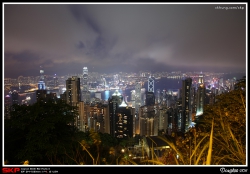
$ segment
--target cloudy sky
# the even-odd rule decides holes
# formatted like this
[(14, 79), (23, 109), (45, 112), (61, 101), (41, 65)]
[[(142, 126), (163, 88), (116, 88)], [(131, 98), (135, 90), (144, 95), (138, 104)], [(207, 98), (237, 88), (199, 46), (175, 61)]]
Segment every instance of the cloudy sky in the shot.
[(20, 75), (39, 75), (39, 67), (43, 66), (46, 74), (51, 74), (65, 75), (69, 73), (81, 73), (84, 66), (88, 67), (89, 71), (106, 73), (113, 72), (130, 72), (149, 71), (153, 72), (178, 70), (184, 71), (246, 72), (246, 4), (148, 4), (27, 4), (4, 4), (3, 6), (3, 37), (4, 77), (16, 78)]

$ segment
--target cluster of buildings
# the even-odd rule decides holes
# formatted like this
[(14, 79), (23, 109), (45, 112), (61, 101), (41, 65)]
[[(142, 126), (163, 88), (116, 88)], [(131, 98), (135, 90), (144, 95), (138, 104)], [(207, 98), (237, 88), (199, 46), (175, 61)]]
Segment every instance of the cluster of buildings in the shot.
[[(93, 98), (91, 94), (89, 82), (88, 67), (83, 67), (82, 75), (78, 76), (72, 76), (65, 80), (65, 89), (59, 93), (58, 83), (58, 79), (55, 75), (52, 85), (56, 88), (50, 89), (46, 87), (44, 76), (44, 70), (40, 68), (40, 77), (37, 85), (37, 89), (34, 93), (36, 101), (46, 101), (47, 99), (58, 100), (59, 98), (75, 108), (77, 115), (73, 124), (81, 131), (85, 132), (91, 130), (110, 134), (115, 137), (120, 138), (133, 137), (137, 135), (144, 136), (156, 136), (160, 134), (166, 134), (170, 135), (174, 133), (180, 132), (184, 133), (188, 131), (190, 127), (194, 126), (195, 119), (203, 114), (204, 105), (209, 104), (213, 104), (215, 101), (215, 96), (219, 94), (218, 88), (211, 88), (207, 89), (204, 80), (204, 74), (201, 73), (195, 83), (193, 78), (185, 77), (182, 81), (182, 88), (177, 90), (178, 91), (155, 90), (155, 78), (150, 75), (146, 77), (148, 86), (147, 89), (143, 88), (143, 82), (139, 79), (137, 79), (131, 91), (131, 100), (127, 101), (126, 96), (122, 95), (118, 90), (114, 90), (114, 91), (107, 101), (103, 102), (100, 92), (96, 92)], [(11, 95), (5, 97), (5, 118), (9, 118), (8, 109), (11, 104), (18, 104), (18, 92), (14, 90)], [(58, 92), (60, 96), (58, 99)]]

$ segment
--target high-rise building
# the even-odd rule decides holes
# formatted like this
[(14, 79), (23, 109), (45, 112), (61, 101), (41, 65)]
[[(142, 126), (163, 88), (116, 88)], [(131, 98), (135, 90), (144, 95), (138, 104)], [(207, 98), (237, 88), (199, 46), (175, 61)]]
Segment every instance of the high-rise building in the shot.
[(40, 67), (40, 78), (38, 84), (38, 90), (46, 90), (45, 81), (44, 75), (44, 71), (41, 65)]
[[(72, 77), (67, 79), (66, 82), (66, 89), (65, 93), (66, 97), (66, 103), (67, 103), (75, 108), (78, 114), (75, 119), (74, 123), (71, 123), (75, 126), (79, 128), (77, 129), (84, 129), (81, 127), (83, 122), (83, 117), (79, 115), (80, 111), (79, 110), (83, 107), (80, 105), (81, 99), (81, 95), (80, 82), (80, 78), (76, 76), (72, 76)], [(73, 109), (72, 111), (74, 111)]]
[(88, 77), (88, 69), (87, 67), (83, 67), (83, 80), (82, 87), (83, 85), (82, 96), (82, 101), (87, 104), (89, 104), (91, 101), (91, 94), (89, 90), (89, 86), (88, 82), (89, 84)]
[(146, 89), (145, 88), (141, 88), (141, 106), (144, 106), (145, 105), (146, 97)]
[(68, 78), (66, 81), (66, 102), (72, 106), (77, 106), (75, 105), (81, 101), (81, 95), (80, 82), (80, 78), (76, 76), (72, 76), (72, 78)]
[(36, 101), (39, 102), (45, 102), (46, 100), (47, 94), (47, 90), (42, 89), (38, 89), (36, 92)]
[(181, 128), (181, 132), (187, 132), (192, 122), (192, 115), (191, 100), (192, 94), (191, 96), (192, 80), (191, 78), (186, 78), (186, 79), (182, 81), (182, 109)]
[(38, 90), (36, 92), (36, 101), (38, 102), (42, 101), (43, 103), (46, 99), (47, 92), (45, 84), (44, 71), (41, 65), (40, 68), (40, 76), (38, 84)]
[(19, 104), (19, 95), (17, 91), (15, 90), (11, 93), (12, 103), (13, 104)]
[(156, 92), (156, 97), (155, 102), (158, 104), (162, 103), (161, 102), (161, 94), (160, 89), (157, 89)]
[(116, 137), (117, 133), (116, 129), (117, 117), (119, 105), (121, 104), (123, 99), (121, 94), (120, 94), (117, 89), (113, 95), (112, 93), (112, 95), (108, 102), (109, 104), (109, 113), (110, 119), (109, 117), (110, 123), (110, 134), (114, 137)]
[(148, 105), (141, 107), (140, 120), (140, 135), (143, 136), (157, 136), (157, 134), (155, 134), (155, 124), (156, 126), (155, 121), (156, 121), (155, 116), (155, 109), (153, 105), (149, 105), (147, 106)]
[(79, 116), (78, 120), (80, 121), (77, 122), (77, 126), (80, 131), (84, 132), (88, 131), (87, 119), (86, 108), (85, 108), (86, 106), (82, 100), (80, 103), (79, 101)]
[(146, 91), (146, 98), (145, 105), (148, 106), (156, 104), (155, 103), (155, 97), (154, 92)]
[(175, 112), (174, 108), (170, 107), (169, 107), (166, 113), (167, 115), (167, 121), (168, 119), (167, 124), (168, 124), (167, 126), (167, 130), (166, 130), (168, 135), (170, 135), (173, 133), (171, 132), (176, 132), (177, 128), (177, 122), (175, 118), (176, 118), (175, 116)]
[(88, 126), (89, 130), (92, 130), (96, 132), (100, 132), (104, 133), (105, 132), (104, 129), (104, 110), (102, 105), (101, 104), (99, 104), (94, 105), (89, 105), (90, 110), (89, 111), (89, 115), (87, 119), (88, 119)]
[(10, 95), (6, 95), (4, 98), (4, 119), (10, 119), (11, 115), (10, 117), (11, 105), (12, 105), (11, 100), (11, 96)]
[(119, 78), (119, 74), (115, 74), (113, 77), (114, 86), (120, 85), (119, 84), (120, 79)]
[(83, 91), (88, 91), (88, 68), (87, 67), (83, 67)]
[(196, 95), (197, 95), (196, 100), (196, 117), (197, 117), (203, 114), (204, 106), (205, 102), (204, 104), (205, 101), (206, 89), (204, 84), (200, 84), (198, 87)]
[(135, 90), (131, 90), (130, 93), (131, 91), (131, 97), (130, 101), (133, 108), (135, 108)]
[(57, 78), (56, 73), (53, 78), (54, 84), (54, 88), (57, 88), (59, 85), (58, 76)]
[(91, 102), (91, 92), (89, 91), (82, 91), (82, 101), (87, 104), (90, 104)]
[(140, 110), (139, 112), (141, 106), (143, 105), (142, 102), (142, 93), (141, 82), (139, 81), (137, 81), (135, 87), (135, 108), (134, 123), (134, 135), (138, 134), (140, 133), (140, 129), (139, 126), (140, 128), (139, 114)]
[(199, 75), (198, 82), (198, 84), (204, 84), (204, 74), (203, 76), (202, 71)]
[(132, 107), (129, 107), (125, 101), (123, 96), (123, 100), (122, 102), (119, 106), (117, 114), (118, 118), (117, 125), (117, 133), (116, 137), (120, 138), (124, 138), (133, 137), (133, 122)]
[(192, 114), (192, 121), (195, 122), (197, 109), (197, 91), (198, 87), (197, 89), (196, 84), (193, 84), (193, 87), (191, 89), (191, 100)]
[(197, 86), (197, 90), (195, 91), (194, 102), (196, 103), (192, 103), (195, 105), (195, 114), (196, 112), (195, 116), (196, 118), (204, 113), (203, 112), (203, 111), (205, 103), (206, 90), (204, 80), (204, 75), (201, 73), (200, 72)]
[(151, 74), (148, 79), (148, 90), (149, 92), (153, 92), (154, 94), (154, 80), (152, 76), (151, 78)]
[(111, 131), (110, 130), (111, 127), (110, 122), (111, 124), (110, 120), (109, 105), (104, 105), (103, 108), (104, 124), (103, 132), (104, 131), (103, 133), (108, 133), (109, 135)]
[(158, 126), (159, 131), (166, 133), (167, 133), (168, 129), (167, 130), (168, 126), (168, 121), (167, 108), (163, 107), (165, 108), (160, 109), (159, 112), (159, 119), (158, 117), (159, 122), (158, 120), (159, 128)]
[(137, 112), (138, 114), (139, 110), (139, 109), (142, 104), (141, 88), (141, 83), (138, 81), (137, 80), (135, 87), (135, 112)]
[(129, 107), (125, 101), (123, 96), (116, 90), (109, 100), (109, 108), (110, 134), (114, 137), (121, 138), (132, 137), (133, 135), (133, 120), (132, 107)]

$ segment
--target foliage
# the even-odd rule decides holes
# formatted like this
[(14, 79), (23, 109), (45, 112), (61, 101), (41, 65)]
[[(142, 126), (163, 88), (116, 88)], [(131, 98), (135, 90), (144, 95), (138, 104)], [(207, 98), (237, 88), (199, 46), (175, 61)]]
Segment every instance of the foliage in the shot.
[[(229, 92), (217, 96), (217, 102), (213, 105), (208, 105), (205, 107), (204, 114), (197, 119), (196, 126), (192, 128), (184, 135), (175, 136), (174, 140), (168, 137), (163, 136), (159, 136), (159, 138), (167, 142), (174, 152), (173, 156), (176, 162), (175, 164), (188, 165), (245, 165), (246, 163), (246, 99), (246, 90), (245, 79), (243, 78), (235, 85), (235, 89)], [(165, 159), (164, 164), (168, 163)], [(179, 157), (177, 160), (177, 154)]]
[[(76, 131), (75, 127), (70, 125), (74, 120), (75, 115), (74, 108), (61, 101), (57, 103), (53, 103), (51, 100), (47, 102), (39, 102), (29, 106), (23, 105), (14, 105), (11, 114), (11, 119), (5, 120), (5, 133), (4, 137), (5, 139), (4, 143), (5, 149), (5, 156), (4, 158), (9, 160), (9, 164), (18, 164), (25, 159), (29, 159), (29, 164), (52, 164), (57, 163), (64, 160), (64, 150), (70, 147), (70, 143)], [(67, 159), (64, 163), (71, 163)]]
[[(234, 90), (217, 96), (215, 105), (205, 105), (204, 114), (196, 120), (196, 125), (183, 135), (178, 135), (171, 137), (159, 134), (158, 138), (166, 142), (171, 148), (165, 151), (161, 158), (145, 159), (136, 162), (130, 157), (128, 147), (133, 146), (141, 137), (130, 138), (123, 140), (119, 140), (106, 133), (95, 132), (91, 130), (88, 132), (79, 132), (72, 124), (77, 113), (74, 107), (70, 106), (60, 100), (56, 103), (49, 101), (45, 103), (41, 102), (36, 103), (30, 106), (22, 105), (13, 105), (11, 113), (11, 119), (6, 119), (4, 126), (4, 156), (5, 164), (26, 164), (24, 160), (28, 161), (28, 164), (54, 164), (102, 165), (138, 165), (136, 164), (152, 165), (246, 165), (246, 81), (245, 78), (238, 80)], [(153, 151), (152, 156), (154, 157)]]
[(214, 142), (214, 152), (213, 163), (215, 164), (228, 165), (242, 165), (246, 164), (246, 101), (246, 87), (245, 80), (243, 77), (235, 86), (235, 90), (217, 96), (217, 102), (213, 105), (209, 105), (206, 107), (204, 115), (199, 119), (196, 126), (204, 132), (206, 132), (211, 129), (211, 120), (214, 120), (214, 136), (213, 140)]

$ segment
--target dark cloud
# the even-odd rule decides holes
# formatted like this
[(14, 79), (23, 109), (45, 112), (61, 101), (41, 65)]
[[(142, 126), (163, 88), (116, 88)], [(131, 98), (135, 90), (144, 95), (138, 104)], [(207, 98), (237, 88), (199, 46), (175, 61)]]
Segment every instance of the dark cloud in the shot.
[(16, 71), (19, 72), (19, 75), (27, 76), (30, 75), (30, 74), (32, 71), (34, 75), (38, 75), (39, 71), (38, 71), (41, 64), (45, 63), (47, 66), (47, 64), (51, 64), (51, 62), (42, 62), (42, 60), (43, 60), (41, 56), (35, 53), (33, 53), (29, 51), (23, 51), (23, 52), (15, 54), (15, 53), (8, 52), (4, 54), (4, 59), (7, 60), (4, 64), (5, 74), (11, 74)]
[(85, 47), (83, 42), (81, 41), (80, 40), (76, 46), (78, 49), (83, 49)]
[[(233, 71), (246, 71), (246, 4), (168, 4), (163, 4), (55, 4), (4, 4), (4, 65), (6, 77), (16, 77), (20, 74), (23, 74), (23, 69), (12, 68), (15, 67), (26, 67), (25, 72), (34, 72), (34, 65), (43, 64), (47, 64), (47, 72), (58, 71), (57, 74), (67, 74), (74, 71), (81, 72), (84, 66), (94, 67), (94, 70), (101, 72), (116, 71), (138, 72), (139, 70), (158, 71), (178, 70), (185, 71)], [(217, 9), (217, 7), (232, 7), (236, 9)], [(15, 71), (9, 71), (9, 69), (15, 69)]]

